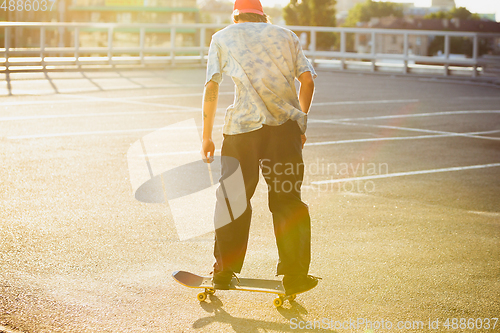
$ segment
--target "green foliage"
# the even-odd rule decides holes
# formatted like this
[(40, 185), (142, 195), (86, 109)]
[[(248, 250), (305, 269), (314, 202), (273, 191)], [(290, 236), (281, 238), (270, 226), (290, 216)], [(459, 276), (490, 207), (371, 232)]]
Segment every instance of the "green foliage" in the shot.
[[(336, 26), (335, 9), (336, 0), (291, 0), (289, 4), (283, 9), (283, 16), (287, 25), (306, 26), (316, 26), (331, 27)], [(329, 50), (335, 43), (336, 35), (332, 33), (317, 33), (317, 50)]]
[(428, 14), (423, 18), (428, 19), (451, 19), (456, 18), (462, 20), (479, 20), (481, 19), (479, 15), (474, 13), (472, 13), (464, 7), (456, 7), (451, 10), (446, 12), (447, 11), (441, 11), (433, 13)]
[(289, 4), (283, 8), (283, 17), (287, 25), (294, 25), (305, 26), (309, 25), (311, 16), (309, 4), (309, 0), (299, 2), (296, 0), (291, 0)]
[[(463, 37), (450, 37), (450, 54), (463, 54), (470, 58), (473, 52), (473, 43), (471, 38)], [(443, 55), (444, 53), (444, 36), (436, 36), (429, 45), (428, 50), (428, 55), (433, 56), (437, 55), (440, 50)], [(480, 38), (478, 42), (478, 55), (480, 56), (488, 53), (491, 49), (486, 40), (488, 39)]]
[(287, 25), (314, 26), (336, 26), (335, 9), (336, 0), (291, 0), (289, 4), (283, 9), (283, 16)]
[[(440, 11), (426, 15), (424, 18), (429, 19), (443, 19), (478, 20), (480, 19), (479, 15), (471, 13), (470, 11), (463, 7), (456, 7), (449, 11)], [(450, 37), (450, 53), (455, 54), (464, 54), (468, 57), (472, 57), (472, 42), (469, 38), (461, 37)], [(428, 55), (436, 55), (440, 51), (444, 53), (444, 36), (436, 36), (429, 45), (428, 50)], [(480, 38), (479, 43), (479, 55), (487, 53), (490, 49), (485, 40)]]
[(366, 0), (365, 2), (356, 4), (348, 13), (344, 26), (349, 27), (355, 27), (359, 23), (364, 23), (369, 22), (371, 18), (378, 17), (385, 17), (390, 16), (399, 17), (403, 17), (403, 10), (402, 6), (395, 3), (387, 2), (375, 2), (371, 0)]
[[(377, 18), (390, 16), (399, 17), (403, 17), (403, 7), (398, 4), (390, 2), (377, 2), (370, 0), (366, 0), (365, 2), (359, 3), (349, 10), (347, 18), (343, 25), (346, 27), (356, 27), (360, 23), (368, 23), (372, 18), (379, 17)], [(346, 34), (346, 50), (354, 50), (354, 38), (353, 34)]]

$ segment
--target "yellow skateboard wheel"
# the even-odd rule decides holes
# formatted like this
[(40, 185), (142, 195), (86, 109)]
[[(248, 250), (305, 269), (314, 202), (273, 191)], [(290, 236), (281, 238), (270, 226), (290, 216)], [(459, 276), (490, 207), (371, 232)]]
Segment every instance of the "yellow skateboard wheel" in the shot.
[(197, 296), (197, 299), (201, 302), (205, 301), (207, 297), (207, 294), (205, 292), (201, 292), (203, 293), (199, 293)]
[(275, 307), (279, 308), (280, 307), (283, 305), (283, 300), (281, 298), (277, 298), (275, 299), (274, 299), (273, 303)]

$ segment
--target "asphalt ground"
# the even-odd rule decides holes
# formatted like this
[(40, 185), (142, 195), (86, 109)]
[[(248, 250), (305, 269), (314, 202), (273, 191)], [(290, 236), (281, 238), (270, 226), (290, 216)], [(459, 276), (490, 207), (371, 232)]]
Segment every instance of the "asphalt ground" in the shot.
[[(303, 193), (312, 217), (312, 274), (322, 277), (318, 287), (277, 310), (272, 304), (272, 294), (221, 291), (202, 304), (196, 298), (197, 290), (180, 286), (170, 276), (178, 269), (207, 275), (212, 265), (213, 232), (180, 242), (168, 204), (139, 203), (133, 196), (126, 154), (133, 143), (157, 129), (192, 118), (200, 125), (204, 69), (159, 71), (16, 74), (0, 82), (0, 291), (0, 331), (32, 332), (270, 332), (315, 331), (355, 332), (388, 331), (415, 332), (491, 332), (500, 330), (500, 297), (500, 92), (498, 86), (453, 80), (338, 73), (320, 70), (314, 103), (309, 118), (308, 143), (304, 150), (306, 172)], [(248, 253), (241, 277), (274, 278), (277, 254), (265, 189), (262, 181), (252, 202), (254, 210)], [(226, 77), (222, 85), (214, 140), (220, 149), (223, 109), (233, 101), (231, 80)]]

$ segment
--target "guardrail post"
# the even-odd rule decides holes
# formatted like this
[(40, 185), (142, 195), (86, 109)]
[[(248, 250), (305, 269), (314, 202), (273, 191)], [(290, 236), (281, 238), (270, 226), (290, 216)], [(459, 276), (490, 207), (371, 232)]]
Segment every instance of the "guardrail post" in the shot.
[(311, 33), (310, 40), (309, 49), (312, 55), (311, 57), (312, 61), (312, 65), (314, 66), (316, 59), (316, 48), (317, 50), (316, 43), (317, 45), (316, 31), (313, 29), (311, 29), (310, 32)]
[(140, 29), (140, 62), (143, 67), (145, 65), (144, 56), (145, 37), (145, 29), (146, 28), (142, 27)]
[(113, 39), (113, 32), (114, 28), (112, 26), (108, 28), (108, 60), (110, 65), (113, 65), (112, 61), (112, 57)]
[(343, 70), (345, 69), (345, 61), (346, 43), (346, 34), (344, 30), (342, 30), (341, 33), (340, 49), (341, 55), (341, 62), (340, 69)]
[(408, 33), (404, 33), (404, 48), (403, 53), (404, 57), (403, 66), (403, 74), (407, 74), (408, 72), (408, 55), (409, 43), (408, 39), (409, 39)]
[(10, 39), (10, 27), (5, 27), (4, 32), (5, 36), (4, 37), (5, 59), (5, 65), (6, 71), (8, 74), (9, 70), (9, 57)]
[(75, 63), (77, 67), (77, 68), (81, 68), (79, 61), (79, 28), (77, 27), (75, 27), (74, 36), (74, 44), (75, 48), (74, 49)]
[(444, 74), (446, 76), (450, 75), (449, 74), (449, 64), (450, 46), (450, 37), (447, 33), (445, 36), (444, 50), (445, 55)]
[[(59, 36), (58, 47), (62, 48), (65, 47), (65, 43), (64, 38), (66, 34), (66, 27), (60, 27), (58, 28)], [(59, 53), (59, 57), (63, 57), (65, 53), (61, 52)]]
[(45, 39), (46, 35), (45, 31), (45, 27), (41, 26), (43, 27), (40, 27), (40, 52), (41, 64), (44, 71), (45, 69), (44, 57), (45, 43)]
[(478, 55), (479, 51), (479, 47), (478, 43), (479, 43), (477, 34), (475, 34), (473, 38), (473, 66), (472, 77), (477, 77), (478, 71), (477, 73)]
[(371, 64), (371, 71), (374, 72), (377, 70), (376, 67), (376, 34), (373, 30), (371, 33), (371, 55), (372, 59)]
[(176, 29), (175, 27), (171, 27), (171, 33), (170, 31), (171, 37), (171, 51), (170, 55), (171, 59), (171, 65), (173, 66), (175, 63), (175, 47), (176, 33)]
[(205, 64), (205, 58), (204, 60), (205, 55), (205, 51), (206, 35), (206, 28), (204, 27), (203, 26), (200, 30), (200, 57), (201, 65), (204, 66)]

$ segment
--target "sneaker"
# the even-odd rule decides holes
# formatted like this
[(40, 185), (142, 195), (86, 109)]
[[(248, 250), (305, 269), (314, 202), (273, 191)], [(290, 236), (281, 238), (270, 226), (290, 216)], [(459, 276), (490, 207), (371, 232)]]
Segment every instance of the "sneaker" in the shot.
[(309, 275), (285, 275), (283, 279), (283, 285), (287, 296), (302, 293), (314, 288), (318, 283), (319, 278)]
[(234, 274), (232, 271), (215, 271), (213, 275), (213, 279), (212, 280), (214, 288), (214, 289), (223, 290), (229, 290), (231, 285), (231, 281)]

